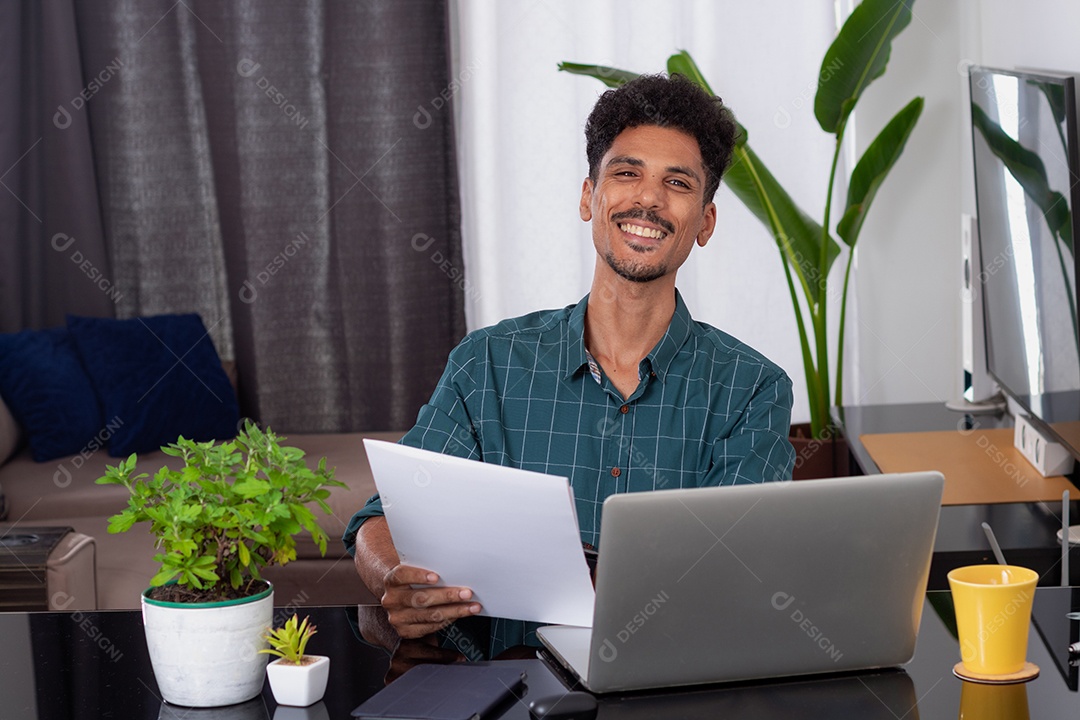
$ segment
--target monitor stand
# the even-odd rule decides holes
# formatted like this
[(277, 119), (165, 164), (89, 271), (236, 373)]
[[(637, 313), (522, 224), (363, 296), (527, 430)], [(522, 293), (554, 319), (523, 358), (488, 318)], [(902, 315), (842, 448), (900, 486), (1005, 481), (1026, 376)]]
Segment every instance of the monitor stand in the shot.
[[(981, 401), (973, 402), (966, 396), (956, 400), (945, 401), (946, 409), (971, 415), (1002, 415), (1007, 411), (1008, 403), (1003, 393), (999, 390), (994, 396)], [(969, 388), (965, 395), (971, 393)]]

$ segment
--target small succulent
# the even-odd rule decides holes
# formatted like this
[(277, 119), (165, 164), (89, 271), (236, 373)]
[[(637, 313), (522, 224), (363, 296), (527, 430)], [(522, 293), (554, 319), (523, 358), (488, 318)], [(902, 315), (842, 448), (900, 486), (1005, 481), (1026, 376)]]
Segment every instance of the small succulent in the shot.
[(298, 665), (302, 664), (307, 643), (316, 632), (316, 626), (309, 623), (309, 617), (305, 617), (302, 622), (298, 621), (298, 617), (295, 613), (282, 627), (270, 631), (264, 636), (271, 646), (258, 652), (279, 656), (289, 663)]

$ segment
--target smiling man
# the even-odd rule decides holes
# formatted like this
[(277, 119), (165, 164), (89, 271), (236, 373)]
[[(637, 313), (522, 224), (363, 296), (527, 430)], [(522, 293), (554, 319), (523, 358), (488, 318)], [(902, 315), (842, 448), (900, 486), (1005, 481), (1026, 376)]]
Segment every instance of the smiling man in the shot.
[[(574, 306), (517, 317), (469, 334), (453, 352), (433, 396), (401, 443), (441, 452), (570, 478), (583, 544), (598, 545), (602, 502), (611, 494), (672, 488), (751, 483), (790, 479), (795, 456), (788, 435), (792, 397), (790, 380), (779, 367), (728, 334), (692, 319), (675, 286), (676, 274), (695, 245), (705, 246), (716, 227), (715, 192), (731, 157), (736, 127), (721, 103), (681, 77), (644, 76), (601, 96), (586, 123), (589, 175), (583, 182), (579, 213), (591, 225), (596, 261), (591, 293)], [(420, 638), (481, 610), (468, 588), (441, 586), (436, 572), (399, 564), (377, 496), (355, 515), (344, 538), (363, 581), (382, 602), (393, 630), (403, 638)], [(533, 625), (496, 618), (492, 624), (491, 654), (519, 643), (536, 644)]]

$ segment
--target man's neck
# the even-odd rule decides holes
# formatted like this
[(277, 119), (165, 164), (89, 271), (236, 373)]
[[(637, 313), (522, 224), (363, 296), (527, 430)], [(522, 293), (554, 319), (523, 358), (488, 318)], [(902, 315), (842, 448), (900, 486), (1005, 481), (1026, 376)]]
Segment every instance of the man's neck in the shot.
[(631, 377), (636, 388), (637, 367), (668, 330), (675, 308), (674, 275), (646, 283), (635, 283), (612, 274), (597, 272), (594, 277), (585, 320), (585, 346), (626, 397)]

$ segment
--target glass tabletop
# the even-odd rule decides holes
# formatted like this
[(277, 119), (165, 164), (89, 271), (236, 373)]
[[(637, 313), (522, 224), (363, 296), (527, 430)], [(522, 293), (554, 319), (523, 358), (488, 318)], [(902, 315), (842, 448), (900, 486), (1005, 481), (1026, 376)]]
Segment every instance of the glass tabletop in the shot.
[[(978, 686), (960, 681), (951, 671), (959, 656), (949, 592), (928, 592), (914, 659), (904, 667), (864, 672), (602, 696), (598, 718), (825, 718), (951, 718), (975, 716), (981, 718), (1059, 718), (1080, 716), (1077, 669), (1069, 657), (1069, 645), (1080, 640), (1080, 622), (1066, 616), (1080, 609), (1080, 588), (1038, 588), (1036, 595), (1027, 658), (1042, 669), (1039, 677), (1025, 685)], [(0, 613), (0, 717), (49, 720), (110, 717), (137, 718), (191, 718), (282, 720), (349, 718), (351, 710), (385, 686), (388, 675), (397, 676), (413, 661), (396, 657), (392, 670), (391, 652), (363, 641), (357, 631), (358, 609), (354, 607), (302, 608), (320, 629), (309, 645), (309, 653), (331, 656), (330, 677), (325, 700), (309, 708), (277, 707), (267, 685), (259, 697), (243, 705), (201, 710), (174, 707), (162, 702), (151, 670), (138, 611), (71, 613)], [(519, 665), (527, 674), (525, 697), (501, 717), (528, 719), (528, 701), (563, 691), (574, 684), (541, 653), (537, 658), (500, 661)]]

